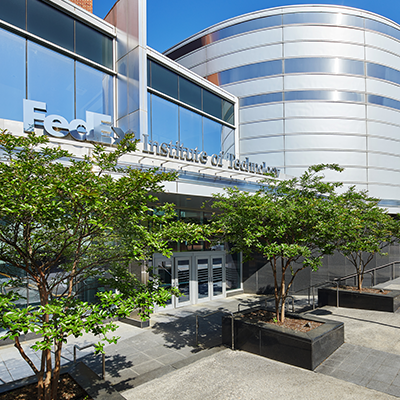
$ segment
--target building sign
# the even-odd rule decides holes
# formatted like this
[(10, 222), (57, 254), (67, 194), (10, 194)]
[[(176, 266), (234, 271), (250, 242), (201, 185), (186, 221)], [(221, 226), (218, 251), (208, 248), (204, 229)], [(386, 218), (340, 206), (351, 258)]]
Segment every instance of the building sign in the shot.
[(143, 152), (149, 154), (155, 154), (163, 157), (205, 165), (210, 164), (215, 167), (222, 167), (223, 165), (222, 161), (224, 158), (228, 160), (228, 168), (230, 169), (262, 175), (265, 173), (271, 173), (278, 177), (280, 172), (280, 170), (274, 167), (266, 166), (265, 161), (261, 164), (252, 162), (246, 157), (244, 161), (239, 160), (232, 154), (228, 154), (224, 155), (221, 151), (219, 154), (213, 154), (210, 156), (204, 151), (199, 151), (198, 148), (190, 149), (186, 147), (181, 143), (179, 141), (166, 143), (159, 143), (148, 139), (148, 134), (143, 134)]
[(34, 131), (35, 127), (43, 128), (47, 134), (54, 137), (61, 138), (71, 135), (73, 139), (80, 141), (87, 141), (96, 142), (104, 144), (116, 145), (124, 138), (125, 134), (122, 129), (112, 126), (111, 116), (87, 111), (86, 114), (86, 121), (79, 119), (75, 119), (69, 122), (63, 117), (58, 115), (46, 115), (47, 108), (46, 103), (23, 99), (23, 119), (24, 131), (28, 133)]

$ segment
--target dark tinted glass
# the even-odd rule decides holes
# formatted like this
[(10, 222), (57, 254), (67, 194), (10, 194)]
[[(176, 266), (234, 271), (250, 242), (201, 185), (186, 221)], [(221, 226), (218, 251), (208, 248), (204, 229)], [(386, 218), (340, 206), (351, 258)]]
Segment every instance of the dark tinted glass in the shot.
[(0, 0), (0, 19), (18, 27), (22, 29), (26, 29), (26, 0)]
[(60, 11), (41, 1), (37, 0), (28, 0), (28, 10), (27, 30), (32, 33), (40, 37), (58, 45), (71, 51), (74, 51), (74, 33), (73, 29), (74, 23), (73, 19)]
[(318, 100), (337, 101), (341, 101), (364, 102), (364, 94), (351, 92), (339, 91), (321, 90), (323, 91), (313, 90), (308, 90), (304, 91), (293, 91), (285, 92), (285, 101), (308, 100)]
[(228, 101), (222, 100), (222, 119), (227, 122), (231, 124), (234, 124), (234, 105)]
[(283, 100), (283, 97), (282, 92), (277, 92), (275, 93), (264, 94), (258, 95), (250, 96), (240, 99), (240, 106), (247, 106), (259, 104), (275, 102), (279, 102)]
[(174, 98), (178, 99), (178, 77), (175, 73), (168, 69), (154, 62), (151, 62), (151, 87), (157, 90)]
[(175, 60), (182, 56), (187, 54), (202, 47), (203, 43), (202, 38), (197, 38), (199, 39), (194, 40), (179, 48), (167, 55), (167, 56), (173, 60)]
[(365, 19), (365, 28), (368, 29), (376, 31), (387, 35), (392, 36), (398, 39), (400, 39), (400, 31), (390, 26), (380, 22), (368, 19)]
[(395, 109), (400, 110), (400, 101), (380, 96), (374, 95), (368, 95), (368, 102), (373, 104), (380, 105), (388, 107)]
[(203, 111), (211, 115), (220, 119), (222, 119), (222, 99), (212, 93), (208, 91), (203, 89)]
[(201, 109), (201, 88), (192, 82), (182, 77), (179, 77), (179, 100), (198, 109)]
[(76, 20), (76, 53), (91, 60), (109, 68), (113, 68), (112, 57), (112, 39), (92, 28)]
[(327, 24), (345, 26), (363, 27), (363, 18), (351, 15), (348, 15), (340, 13), (313, 12), (312, 12), (306, 12), (302, 13), (284, 14), (283, 17), (283, 24), (298, 24), (302, 23), (304, 24), (308, 23), (323, 24)]
[(266, 76), (276, 75), (282, 73), (282, 60), (274, 60), (270, 61), (252, 64), (226, 70), (219, 73), (219, 81), (220, 85), (241, 81), (249, 79), (253, 79)]
[(372, 77), (389, 81), (395, 83), (400, 84), (400, 71), (387, 67), (377, 64), (371, 63), (367, 63), (367, 76)]

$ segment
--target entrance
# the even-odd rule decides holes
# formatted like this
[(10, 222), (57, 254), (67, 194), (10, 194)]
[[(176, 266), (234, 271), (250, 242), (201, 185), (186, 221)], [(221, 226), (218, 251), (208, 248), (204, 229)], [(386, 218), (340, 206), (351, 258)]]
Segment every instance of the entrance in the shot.
[(225, 296), (225, 252), (218, 252), (212, 251), (209, 252), (176, 253), (169, 259), (161, 255), (154, 255), (154, 265), (156, 274), (160, 276), (163, 286), (168, 287), (177, 287), (182, 294), (179, 298), (175, 296), (167, 302), (167, 307), (174, 308), (185, 305), (194, 304), (205, 301), (209, 301), (213, 299)]

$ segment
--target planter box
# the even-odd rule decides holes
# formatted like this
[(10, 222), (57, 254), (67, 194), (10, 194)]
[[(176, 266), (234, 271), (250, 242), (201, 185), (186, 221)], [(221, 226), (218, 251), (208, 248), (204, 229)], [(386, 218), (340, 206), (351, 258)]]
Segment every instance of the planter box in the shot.
[[(390, 291), (386, 294), (382, 293), (365, 293), (343, 289), (339, 289), (339, 307), (363, 309), (379, 311), (394, 312), (400, 307), (400, 291)], [(326, 305), (337, 306), (337, 292), (336, 288), (320, 288), (318, 291), (318, 306), (320, 307)]]
[[(259, 307), (234, 314), (234, 348), (246, 351), (269, 358), (286, 363), (307, 369), (313, 370), (339, 347), (344, 343), (344, 323), (322, 319), (318, 317), (295, 314), (287, 314), (287, 316), (309, 320), (323, 323), (324, 324), (306, 333), (293, 330), (262, 322), (255, 323), (244, 320), (240, 316), (247, 313), (264, 308)], [(222, 323), (222, 339), (224, 345), (232, 346), (232, 332), (231, 328), (232, 318), (229, 316), (224, 316)]]
[(150, 319), (144, 321), (137, 315), (131, 315), (130, 317), (124, 318), (119, 318), (119, 322), (120, 321), (127, 324), (141, 328), (145, 328), (150, 326)]

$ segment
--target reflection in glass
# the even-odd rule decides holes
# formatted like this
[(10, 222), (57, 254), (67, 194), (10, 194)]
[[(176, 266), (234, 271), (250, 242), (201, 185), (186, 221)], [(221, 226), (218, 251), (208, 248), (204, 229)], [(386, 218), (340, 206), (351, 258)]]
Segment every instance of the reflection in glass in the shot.
[(213, 296), (215, 296), (222, 295), (223, 289), (222, 280), (223, 282), (223, 267), (222, 258), (212, 258), (212, 270), (213, 292)]
[(206, 298), (209, 296), (209, 292), (208, 283), (209, 280), (208, 275), (208, 259), (206, 258), (204, 259), (197, 259), (197, 269), (198, 291), (198, 297), (199, 299)]
[(83, 64), (76, 62), (76, 118), (86, 120), (86, 111), (90, 111), (113, 116), (113, 80), (111, 76), (100, 71)]
[(20, 28), (26, 30), (26, 0), (0, 0), (0, 19)]
[(182, 295), (179, 299), (179, 303), (182, 303), (190, 301), (190, 261), (187, 259), (177, 259), (176, 262), (177, 262), (178, 282), (178, 288)]
[(139, 106), (139, 55), (138, 53), (139, 49), (138, 48), (128, 53), (128, 114), (138, 110)]
[(27, 30), (32, 33), (40, 37), (67, 49), (74, 52), (74, 22), (73, 18), (44, 2), (37, 0), (28, 0), (27, 7)]
[(118, 78), (117, 82), (118, 104), (118, 114), (117, 118), (119, 119), (123, 117), (128, 114), (128, 103), (127, 92), (128, 70), (128, 55), (118, 61), (117, 66)]
[(0, 28), (0, 52), (1, 56), (0, 71), (0, 118), (22, 121), (23, 117), (22, 112), (22, 101), (25, 97), (25, 39), (19, 37)]
[(240, 257), (240, 253), (231, 254), (227, 251), (226, 258), (226, 291), (237, 289), (241, 288), (241, 276)]
[(40, 101), (47, 103), (47, 114), (54, 114), (61, 115), (69, 121), (74, 120), (74, 60), (48, 49), (28, 41), (28, 99)]
[(385, 80), (395, 83), (400, 84), (400, 71), (396, 70), (392, 68), (377, 64), (371, 63), (367, 63), (367, 76)]
[(217, 118), (222, 119), (222, 99), (216, 95), (204, 89), (203, 90), (203, 111)]
[(334, 91), (324, 90), (320, 91), (316, 90), (308, 90), (304, 91), (293, 91), (285, 92), (285, 101), (308, 100), (316, 100), (339, 101), (364, 102), (364, 94), (360, 93), (349, 92), (343, 91)]
[(222, 119), (227, 122), (233, 125), (234, 123), (234, 105), (231, 103), (225, 100), (223, 100), (222, 103)]
[(385, 97), (376, 95), (368, 95), (368, 102), (374, 104), (383, 106), (391, 108), (398, 110), (400, 110), (400, 101)]
[(275, 92), (277, 93), (272, 93), (257, 95), (245, 97), (240, 99), (240, 106), (242, 107), (254, 105), (259, 104), (275, 102), (281, 102), (283, 99), (283, 93), (281, 92)]
[(76, 53), (95, 62), (103, 65), (109, 68), (113, 68), (113, 40), (109, 37), (90, 27), (78, 21), (75, 21), (76, 39)]
[(203, 131), (204, 149), (207, 153), (207, 155), (218, 154), (221, 150), (222, 128), (224, 126), (216, 122), (207, 118), (203, 118)]
[(358, 27), (362, 28), (364, 25), (362, 17), (339, 13), (319, 12), (301, 12), (299, 13), (287, 14), (283, 14), (283, 24), (304, 24), (309, 23), (338, 25), (345, 26), (349, 26)]
[(198, 114), (184, 108), (181, 106), (179, 111), (180, 117), (180, 130), (179, 141), (186, 147), (190, 149), (199, 149), (199, 151), (203, 150), (202, 135), (202, 117)]
[(364, 75), (364, 65), (362, 61), (339, 58), (294, 58), (294, 59), (285, 59), (285, 73), (323, 73), (346, 74)]
[(365, 19), (365, 28), (368, 29), (372, 30), (388, 35), (400, 40), (400, 32), (399, 30), (395, 28), (380, 22), (370, 19)]
[(202, 89), (194, 83), (180, 76), (179, 77), (179, 100), (191, 106), (201, 110), (201, 93)]
[(274, 61), (269, 61), (258, 63), (242, 66), (219, 72), (218, 76), (219, 78), (220, 85), (230, 84), (229, 83), (269, 76), (280, 74), (282, 74), (282, 60), (272, 60)]
[(178, 106), (175, 104), (154, 95), (153, 94), (151, 100), (152, 104), (151, 127), (152, 128), (151, 135), (152, 140), (162, 144), (164, 142), (169, 143), (171, 140), (173, 144), (179, 140), (178, 131)]
[[(167, 260), (165, 261), (159, 261), (156, 266), (156, 272), (159, 276), (162, 283), (161, 286), (167, 289), (170, 289), (172, 285), (172, 260)], [(172, 300), (170, 299), (166, 302), (166, 306), (167, 305), (171, 304)]]
[(150, 70), (151, 76), (150, 80), (152, 89), (153, 88), (178, 100), (178, 75), (172, 71), (152, 61)]

